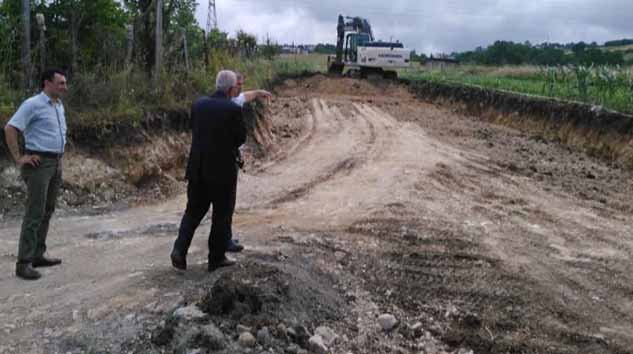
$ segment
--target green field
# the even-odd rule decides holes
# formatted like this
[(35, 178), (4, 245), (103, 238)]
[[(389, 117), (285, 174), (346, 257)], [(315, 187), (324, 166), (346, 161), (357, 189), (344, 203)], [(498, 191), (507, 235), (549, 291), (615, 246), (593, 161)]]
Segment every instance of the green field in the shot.
[(534, 95), (581, 102), (603, 106), (610, 109), (626, 113), (633, 113), (633, 76), (631, 68), (609, 67), (592, 67), (574, 66), (556, 67), (512, 66), (494, 67), (463, 65), (444, 70), (428, 70), (418, 64), (413, 64), (412, 68), (400, 71), (400, 77), (414, 81), (419, 80), (463, 84), (524, 94)]

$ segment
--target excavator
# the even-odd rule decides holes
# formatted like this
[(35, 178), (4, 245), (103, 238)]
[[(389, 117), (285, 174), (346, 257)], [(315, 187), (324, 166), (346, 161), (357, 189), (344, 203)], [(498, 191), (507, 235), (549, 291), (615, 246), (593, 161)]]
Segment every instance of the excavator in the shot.
[(370, 76), (381, 76), (385, 78), (397, 78), (397, 73), (394, 69), (410, 67), (410, 50), (405, 48), (401, 42), (384, 42), (375, 40), (368, 20), (360, 17), (338, 16), (336, 56), (328, 56), (328, 73), (342, 75), (345, 68), (348, 68), (347, 74), (351, 75), (358, 74), (363, 78)]

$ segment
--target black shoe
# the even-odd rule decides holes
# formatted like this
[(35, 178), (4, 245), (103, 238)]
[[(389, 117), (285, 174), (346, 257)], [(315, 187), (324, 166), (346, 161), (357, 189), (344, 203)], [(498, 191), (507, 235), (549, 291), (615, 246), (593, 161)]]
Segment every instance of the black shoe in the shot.
[(48, 267), (58, 265), (62, 263), (62, 259), (52, 258), (48, 258), (44, 256), (42, 256), (42, 257), (34, 259), (32, 262), (32, 267), (36, 268), (37, 267)]
[(219, 268), (224, 267), (232, 266), (236, 264), (236, 261), (225, 257), (222, 260), (218, 261), (210, 261), (208, 265), (208, 272), (212, 272)]
[(235, 253), (240, 252), (244, 249), (244, 246), (238, 243), (240, 241), (236, 240), (232, 240), (234, 239), (230, 240), (228, 246), (226, 250), (227, 252), (231, 252)]
[(181, 270), (185, 270), (187, 269), (186, 256), (182, 255), (180, 252), (175, 249), (174, 249), (171, 254), (171, 259), (172, 265), (173, 267)]
[(16, 266), (16, 276), (26, 280), (36, 280), (40, 278), (41, 274), (32, 267), (31, 263), (17, 263)]

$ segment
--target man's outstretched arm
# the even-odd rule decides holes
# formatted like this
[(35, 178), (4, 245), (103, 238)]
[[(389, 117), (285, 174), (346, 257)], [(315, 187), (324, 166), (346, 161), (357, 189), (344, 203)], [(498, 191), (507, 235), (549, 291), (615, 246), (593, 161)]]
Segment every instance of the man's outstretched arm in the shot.
[(269, 92), (265, 90), (250, 90), (252, 91), (247, 91), (243, 92), (244, 97), (245, 99), (245, 103), (251, 102), (252, 101), (258, 98), (263, 98), (267, 99), (272, 98), (272, 94)]

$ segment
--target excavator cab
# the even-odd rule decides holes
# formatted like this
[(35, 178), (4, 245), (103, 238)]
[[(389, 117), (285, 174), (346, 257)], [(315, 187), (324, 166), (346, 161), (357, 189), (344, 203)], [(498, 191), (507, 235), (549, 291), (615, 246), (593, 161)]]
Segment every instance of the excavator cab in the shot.
[(346, 37), (346, 42), (345, 49), (344, 60), (350, 62), (356, 62), (358, 57), (358, 52), (357, 54), (358, 47), (363, 45), (371, 41), (370, 35), (365, 33), (349, 33)]
[(409, 66), (410, 51), (397, 41), (395, 43), (389, 42), (375, 41), (371, 27), (368, 20), (358, 17), (345, 17), (338, 15), (336, 56), (327, 56), (328, 73), (339, 75), (343, 74), (344, 69), (348, 68), (347, 74), (359, 72), (361, 77), (379, 74), (386, 78), (398, 77), (395, 69)]

